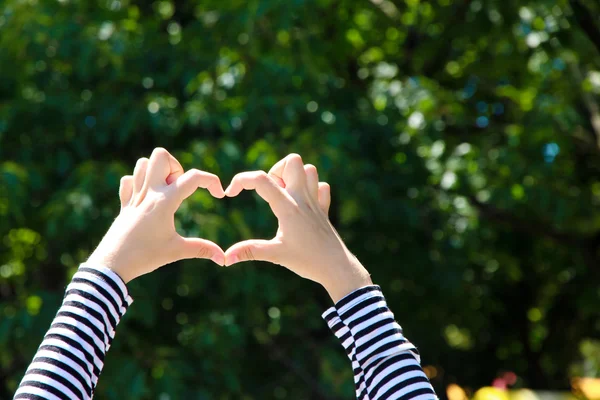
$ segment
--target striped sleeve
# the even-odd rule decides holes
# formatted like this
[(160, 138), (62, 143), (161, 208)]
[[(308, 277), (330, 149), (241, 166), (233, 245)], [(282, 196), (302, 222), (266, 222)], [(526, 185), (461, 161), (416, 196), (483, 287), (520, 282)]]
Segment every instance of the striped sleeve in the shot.
[(374, 285), (358, 289), (345, 297), (324, 313), (323, 317), (332, 331), (340, 341), (352, 363), (357, 399), (362, 400), (425, 399), (438, 399), (420, 364), (420, 358), (416, 347), (403, 336), (402, 329), (395, 320), (393, 314), (388, 307), (379, 286)]
[(114, 337), (116, 327), (132, 301), (124, 283), (118, 275), (107, 268), (82, 264), (67, 287), (63, 302), (30, 365), (13, 399), (91, 399), (103, 366), (104, 358)]

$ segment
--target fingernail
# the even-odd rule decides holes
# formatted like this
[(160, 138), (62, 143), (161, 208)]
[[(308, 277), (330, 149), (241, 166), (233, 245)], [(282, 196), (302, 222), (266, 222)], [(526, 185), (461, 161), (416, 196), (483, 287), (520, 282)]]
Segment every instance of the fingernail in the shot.
[(221, 266), (223, 266), (225, 263), (225, 259), (223, 255), (219, 254), (215, 254), (211, 259), (212, 261)]
[(229, 266), (238, 262), (239, 262), (239, 259), (237, 255), (230, 255), (232, 256), (228, 256), (226, 261), (226, 265)]

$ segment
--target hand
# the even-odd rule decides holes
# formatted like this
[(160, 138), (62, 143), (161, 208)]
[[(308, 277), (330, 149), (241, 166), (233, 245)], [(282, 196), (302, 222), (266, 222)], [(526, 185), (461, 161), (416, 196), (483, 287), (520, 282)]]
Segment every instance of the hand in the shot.
[(249, 240), (237, 243), (225, 252), (225, 264), (230, 265), (241, 261), (256, 260), (268, 261), (283, 266), (303, 277), (322, 284), (335, 302), (354, 290), (372, 283), (367, 271), (346, 247), (329, 220), (328, 215), (331, 197), (329, 184), (319, 181), (317, 170), (313, 165), (304, 165), (300, 155), (291, 154), (276, 164), (268, 174), (262, 171), (244, 172), (236, 175), (224, 193), (230, 197), (237, 196), (243, 189), (256, 190), (259, 195), (268, 202), (279, 223), (277, 234), (272, 240)]
[(174, 215), (184, 199), (193, 194), (198, 187), (206, 188), (215, 198), (224, 198), (224, 192), (219, 178), (215, 175), (194, 169), (185, 172), (177, 160), (164, 149), (156, 148), (149, 159), (141, 157), (136, 164), (133, 176), (122, 177), (119, 193), (121, 204), (121, 211), (98, 247), (89, 258), (88, 263), (102, 265), (115, 271), (126, 283), (133, 279), (174, 261), (191, 258), (209, 258), (219, 265), (224, 265), (224, 252), (218, 245), (207, 240), (181, 237), (175, 230)]

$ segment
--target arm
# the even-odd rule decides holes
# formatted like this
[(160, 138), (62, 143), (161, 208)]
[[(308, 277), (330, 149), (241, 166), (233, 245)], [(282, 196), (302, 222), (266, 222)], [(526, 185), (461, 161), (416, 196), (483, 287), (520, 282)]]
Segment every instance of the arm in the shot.
[(149, 160), (145, 158), (139, 160), (132, 176), (122, 178), (120, 188), (121, 212), (87, 263), (81, 265), (69, 284), (62, 304), (22, 381), (15, 395), (14, 399), (91, 399), (103, 366), (104, 358), (114, 337), (117, 325), (131, 303), (126, 286), (129, 281), (169, 263), (186, 258), (209, 258), (222, 265), (224, 261), (224, 253), (216, 244), (202, 239), (183, 238), (176, 233), (174, 225), (174, 213), (184, 199), (188, 197), (199, 187), (208, 188), (212, 195), (219, 198), (225, 196), (219, 180), (215, 175), (193, 169), (185, 173), (177, 161), (165, 149), (156, 149)]
[(324, 313), (323, 317), (332, 331), (341, 341), (351, 361), (354, 372), (357, 399), (389, 399), (406, 398), (433, 399), (437, 397), (420, 365), (420, 358), (416, 347), (403, 336), (402, 328), (394, 319), (394, 315), (389, 309), (379, 286), (371, 285), (356, 290), (345, 297)]
[(67, 288), (63, 303), (42, 342), (15, 395), (14, 399), (35, 399), (39, 398), (62, 399), (90, 399), (92, 395), (102, 369), (105, 355), (111, 344), (118, 323), (132, 301), (121, 278), (111, 270), (104, 267), (83, 264), (75, 275)]
[(323, 315), (330, 327), (341, 341), (351, 361), (355, 374), (356, 393), (358, 399), (436, 399), (435, 394), (420, 365), (420, 361), (416, 348), (404, 337), (379, 288), (373, 285), (369, 274), (359, 261), (351, 254), (329, 221), (330, 189), (327, 183), (319, 181), (317, 170), (313, 165), (304, 165), (300, 156), (292, 154), (277, 163), (267, 174), (261, 171), (247, 172), (236, 175), (225, 192), (227, 196), (237, 196), (243, 189), (254, 190), (268, 202), (279, 222), (279, 228), (273, 240), (250, 240), (235, 244), (225, 252), (227, 266), (245, 260), (263, 260), (281, 265), (301, 276), (319, 283), (325, 288), (336, 305)]

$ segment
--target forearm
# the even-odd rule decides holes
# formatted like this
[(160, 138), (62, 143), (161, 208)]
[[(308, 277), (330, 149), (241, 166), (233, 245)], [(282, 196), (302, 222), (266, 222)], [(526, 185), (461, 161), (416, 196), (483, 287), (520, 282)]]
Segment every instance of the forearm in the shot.
[(367, 286), (350, 293), (323, 314), (329, 326), (342, 343), (351, 361), (355, 376), (356, 394), (358, 399), (435, 399), (435, 393), (420, 364), (420, 359), (415, 346), (404, 337), (400, 326), (395, 322), (393, 313), (389, 310), (379, 286)]
[(132, 301), (128, 294), (126, 286), (117, 274), (108, 269), (84, 264), (79, 269), (68, 286), (61, 306), (21, 383), (15, 395), (14, 399), (36, 399), (40, 398), (59, 399), (91, 399), (104, 363), (104, 358), (114, 337), (116, 327)]

